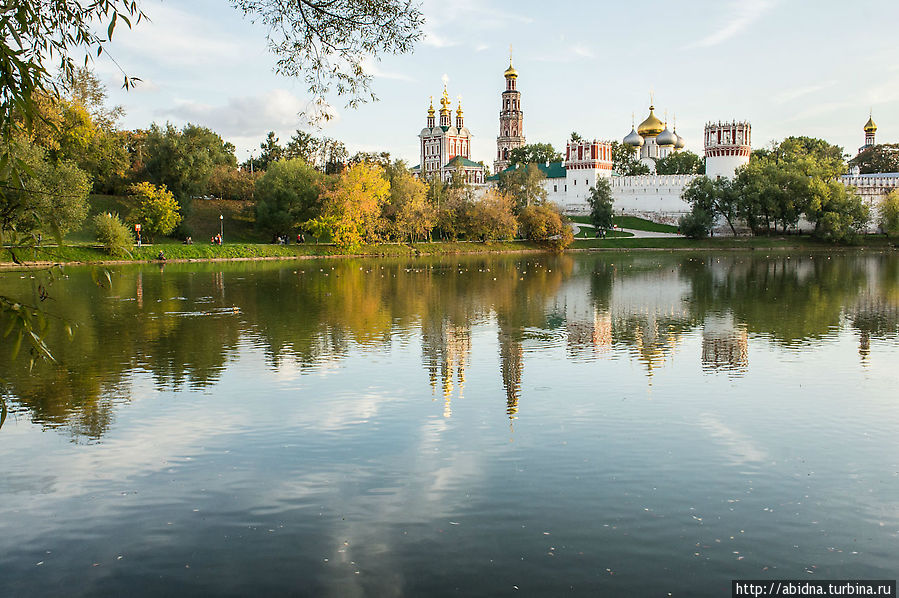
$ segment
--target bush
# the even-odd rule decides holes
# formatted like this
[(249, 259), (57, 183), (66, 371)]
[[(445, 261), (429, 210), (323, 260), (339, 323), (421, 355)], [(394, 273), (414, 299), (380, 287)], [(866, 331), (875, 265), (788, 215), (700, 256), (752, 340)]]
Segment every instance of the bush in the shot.
[(528, 239), (557, 251), (561, 251), (573, 241), (573, 233), (567, 221), (561, 214), (559, 209), (551, 203), (535, 206), (528, 206), (521, 211), (518, 217), (521, 235)]
[(156, 186), (146, 182), (133, 184), (129, 189), (129, 194), (133, 196), (137, 203), (132, 217), (142, 224), (144, 233), (151, 235), (167, 235), (173, 232), (181, 222), (180, 206), (172, 193), (163, 185)]
[(94, 218), (94, 225), (96, 232), (97, 241), (102, 245), (105, 252), (109, 255), (115, 257), (124, 257), (130, 254), (130, 249), (133, 244), (132, 236), (130, 230), (121, 220), (117, 214), (105, 213), (99, 213)]
[(679, 221), (679, 226), (681, 233), (690, 238), (695, 239), (700, 239), (708, 237), (714, 223), (713, 217), (708, 212), (703, 209), (695, 206), (691, 212), (681, 217)]

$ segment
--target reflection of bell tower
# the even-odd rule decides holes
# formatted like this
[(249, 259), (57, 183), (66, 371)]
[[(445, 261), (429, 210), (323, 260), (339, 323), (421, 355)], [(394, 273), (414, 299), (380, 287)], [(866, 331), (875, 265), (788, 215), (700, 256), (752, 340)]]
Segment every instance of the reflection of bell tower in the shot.
[(523, 367), (523, 351), (520, 338), (515, 337), (511, 334), (504, 332), (501, 327), (499, 335), (499, 344), (502, 379), (507, 398), (507, 413), (511, 421), (517, 418), (518, 406), (521, 389), (521, 382)]
[(458, 397), (462, 397), (465, 380), (465, 369), (471, 348), (470, 329), (442, 321), (435, 326), (430, 326), (423, 330), (423, 356), (429, 375), (430, 384), (435, 394), (439, 383), (444, 402), (444, 418), (452, 415), (451, 405), (454, 388), (453, 375), (458, 386)]

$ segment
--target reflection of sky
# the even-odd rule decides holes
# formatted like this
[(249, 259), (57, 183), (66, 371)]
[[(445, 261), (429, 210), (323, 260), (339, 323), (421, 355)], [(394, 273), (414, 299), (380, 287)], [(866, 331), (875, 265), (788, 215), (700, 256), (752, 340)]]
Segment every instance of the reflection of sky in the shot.
[[(857, 334), (847, 323), (812, 344), (785, 347), (760, 334), (744, 335), (749, 364), (739, 377), (703, 367), (703, 343), (741, 325), (729, 314), (718, 314), (682, 329), (648, 382), (646, 367), (626, 344), (572, 356), (565, 332), (530, 326), (522, 338), (520, 393), (516, 420), (509, 421), (501, 378), (500, 327), (494, 315), (471, 325), (464, 394), (453, 390), (451, 418), (424, 368), (421, 335), (399, 335), (376, 347), (352, 344), (340, 359), (302, 368), (286, 358), (273, 367), (262, 346), (243, 341), (216, 383), (204, 389), (162, 391), (145, 371), (132, 374), (131, 402), (118, 408), (111, 429), (94, 444), (72, 444), (65, 435), (32, 426), (24, 414), (8, 421), (0, 433), (5, 480), (0, 503), (0, 569), (16, 572), (0, 588), (29, 588), (39, 595), (54, 582), (113, 594), (117, 578), (130, 585), (159, 573), (184, 595), (237, 592), (266, 579), (274, 591), (300, 587), (315, 595), (396, 595), (453, 593), (497, 595), (516, 585), (545, 594), (563, 580), (616, 593), (658, 589), (647, 580), (681, 591), (696, 583), (773, 574), (777, 577), (884, 577), (894, 565), (899, 526), (897, 371), (899, 348), (894, 338), (875, 339), (864, 365), (859, 359)], [(553, 312), (585, 301), (554, 298)], [(586, 319), (562, 321), (562, 326), (594, 324)], [(284, 571), (294, 571), (302, 579), (293, 587)], [(641, 299), (644, 316), (654, 307)], [(657, 312), (669, 314), (665, 298)]]

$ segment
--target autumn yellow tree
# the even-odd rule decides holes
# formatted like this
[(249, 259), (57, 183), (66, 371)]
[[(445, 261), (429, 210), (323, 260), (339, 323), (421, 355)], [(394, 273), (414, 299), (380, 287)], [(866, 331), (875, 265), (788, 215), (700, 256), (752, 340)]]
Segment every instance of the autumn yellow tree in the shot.
[(382, 205), (389, 196), (390, 184), (383, 176), (383, 170), (380, 166), (361, 163), (346, 168), (337, 178), (333, 185), (323, 193), (323, 211), (320, 217), (305, 224), (307, 229), (326, 229), (332, 241), (339, 246), (346, 248), (360, 247), (363, 242), (376, 242), (382, 226), (380, 219)]

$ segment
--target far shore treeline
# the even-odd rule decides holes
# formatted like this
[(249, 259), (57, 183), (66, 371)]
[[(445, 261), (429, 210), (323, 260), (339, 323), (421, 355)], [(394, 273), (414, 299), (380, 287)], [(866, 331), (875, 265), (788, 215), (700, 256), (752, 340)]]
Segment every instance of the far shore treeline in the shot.
[[(128, 253), (139, 235), (142, 241), (167, 240), (210, 243), (210, 238), (197, 238), (190, 216), (206, 200), (234, 202), (254, 241), (331, 243), (348, 250), (382, 242), (495, 241), (522, 238), (554, 250), (565, 249), (572, 241), (571, 229), (557, 206), (547, 202), (542, 173), (535, 163), (558, 155), (550, 144), (534, 144), (518, 150), (519, 168), (501, 174), (496, 188), (478, 189), (466, 184), (460, 174), (447, 182), (418, 180), (402, 160), (393, 160), (388, 152), (349, 155), (342, 141), (298, 131), (283, 144), (271, 131), (260, 146), (259, 155), (238, 164), (233, 145), (203, 125), (152, 124), (145, 130), (124, 130), (118, 127), (123, 108), (107, 106), (105, 88), (88, 69), (81, 69), (63, 85), (36, 95), (37, 117), (12, 129), (1, 155), (19, 167), (5, 170), (16, 174), (0, 196), (0, 239), (10, 252), (54, 239), (99, 244), (113, 257)], [(841, 149), (817, 138), (791, 137), (769, 148), (758, 150), (733, 179), (710, 180), (702, 175), (686, 188), (684, 197), (693, 210), (680, 221), (682, 232), (693, 238), (708, 236), (715, 222), (724, 223), (736, 234), (771, 235), (795, 230), (801, 219), (813, 225), (813, 236), (834, 242), (851, 243), (873, 217), (888, 234), (899, 234), (899, 193), (886, 196), (875, 213), (837, 179), (848, 168)], [(599, 180), (590, 198), (592, 223), (600, 230), (612, 228), (612, 197), (606, 180)], [(875, 168), (899, 169), (899, 157), (886, 145), (852, 161), (865, 173)], [(668, 173), (701, 174), (702, 159), (688, 151), (678, 158), (659, 165)], [(617, 151), (616, 170), (631, 174), (638, 165), (626, 152)]]

